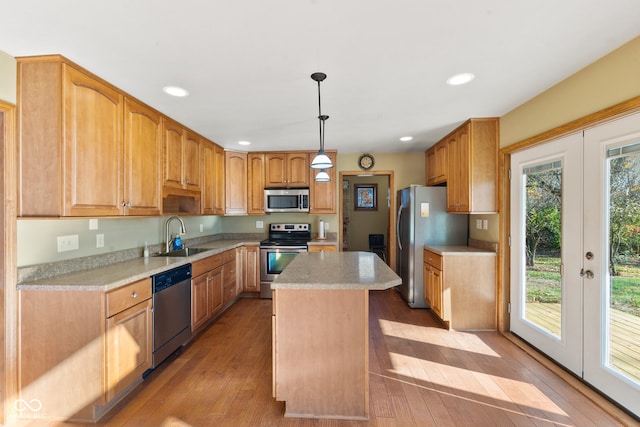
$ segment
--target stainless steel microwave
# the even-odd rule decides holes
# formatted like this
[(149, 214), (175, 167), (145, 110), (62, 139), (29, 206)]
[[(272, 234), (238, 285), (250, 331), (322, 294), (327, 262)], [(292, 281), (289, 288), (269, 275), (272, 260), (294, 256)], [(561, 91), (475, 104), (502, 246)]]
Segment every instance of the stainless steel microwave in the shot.
[(309, 213), (309, 188), (270, 188), (264, 190), (265, 213)]

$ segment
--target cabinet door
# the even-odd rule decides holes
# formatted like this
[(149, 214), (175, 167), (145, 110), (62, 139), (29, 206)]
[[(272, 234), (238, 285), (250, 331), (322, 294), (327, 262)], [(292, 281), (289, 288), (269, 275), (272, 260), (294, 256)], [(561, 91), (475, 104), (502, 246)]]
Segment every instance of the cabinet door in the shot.
[(439, 184), (447, 181), (448, 163), (448, 149), (446, 143), (438, 143), (435, 148), (435, 178), (434, 182)]
[(213, 214), (218, 215), (224, 215), (225, 211), (225, 156), (223, 148), (215, 144), (214, 145), (214, 150), (215, 190), (214, 199), (215, 201)]
[(163, 185), (166, 187), (181, 189), (182, 185), (183, 147), (184, 129), (177, 123), (165, 118), (163, 121), (163, 137), (164, 141), (163, 154)]
[(122, 215), (122, 189), (123, 141), (122, 137), (123, 107), (123, 95), (114, 89), (65, 64), (63, 68), (64, 118), (64, 151), (65, 165), (63, 173), (64, 183), (64, 203), (63, 214), (68, 216)]
[(264, 214), (264, 190), (265, 186), (264, 157), (264, 153), (249, 153), (248, 158), (248, 214)]
[(225, 151), (225, 215), (247, 215), (247, 153)]
[(162, 126), (162, 119), (159, 113), (134, 100), (127, 98), (125, 104), (124, 126), (125, 130), (124, 141), (124, 214), (129, 215), (160, 215), (161, 205)]
[(244, 291), (251, 292), (260, 292), (260, 282), (259, 259), (259, 246), (245, 246), (244, 279)]
[(265, 187), (278, 187), (285, 186), (287, 179), (286, 171), (287, 153), (267, 153), (265, 156)]
[(200, 169), (201, 165), (200, 160), (200, 138), (190, 132), (186, 132), (184, 141), (183, 162), (183, 188), (187, 189), (187, 190), (200, 191)]
[(200, 155), (202, 167), (201, 172), (202, 176), (201, 185), (201, 213), (211, 215), (215, 214), (215, 196), (216, 192), (215, 173), (215, 159), (214, 144), (204, 141), (200, 145)]
[(425, 185), (432, 185), (435, 183), (436, 175), (436, 155), (435, 146), (428, 149), (425, 153)]
[(107, 319), (106, 358), (106, 399), (109, 401), (151, 367), (152, 347), (152, 301), (149, 299)]
[[(315, 177), (319, 170), (310, 168), (307, 169), (310, 183), (310, 214), (336, 214), (336, 167), (335, 167), (326, 170), (330, 178), (330, 182), (316, 182)], [(336, 164), (336, 152), (326, 152), (327, 156), (330, 158), (334, 165)]]
[(305, 187), (309, 186), (309, 157), (308, 153), (291, 153), (287, 155), (287, 160), (286, 164), (287, 168), (287, 185), (294, 187)]
[(192, 331), (196, 331), (200, 327), (208, 320), (209, 311), (208, 313), (208, 296), (207, 292), (208, 290), (209, 274), (203, 274), (192, 279), (192, 286), (191, 284), (192, 294), (191, 327)]
[(447, 145), (448, 155), (447, 211), (452, 212), (469, 212), (469, 197), (470, 193), (469, 172), (470, 165), (469, 152), (469, 136), (468, 125), (462, 128), (451, 137)]
[(222, 267), (218, 267), (209, 273), (207, 281), (207, 310), (210, 318), (223, 308), (223, 271)]
[(431, 272), (430, 277), (432, 293), (431, 308), (432, 310), (438, 317), (443, 318), (443, 308), (442, 306), (443, 300), (442, 291), (443, 293), (442, 280), (442, 272), (435, 268), (431, 268)]

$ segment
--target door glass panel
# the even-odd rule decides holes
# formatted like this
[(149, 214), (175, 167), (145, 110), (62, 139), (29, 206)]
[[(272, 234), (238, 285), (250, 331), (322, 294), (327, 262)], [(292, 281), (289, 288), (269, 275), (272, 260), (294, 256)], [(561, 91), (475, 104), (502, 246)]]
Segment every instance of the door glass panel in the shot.
[(608, 260), (609, 272), (606, 293), (609, 300), (606, 305), (608, 312), (606, 316), (607, 332), (606, 359), (610, 367), (632, 380), (640, 383), (640, 152), (640, 143), (608, 150), (609, 206), (609, 256)]
[(525, 258), (526, 268), (524, 292), (524, 318), (554, 336), (561, 338), (562, 324), (562, 291), (561, 262), (562, 166), (561, 160), (523, 168), (523, 182), (525, 186)]

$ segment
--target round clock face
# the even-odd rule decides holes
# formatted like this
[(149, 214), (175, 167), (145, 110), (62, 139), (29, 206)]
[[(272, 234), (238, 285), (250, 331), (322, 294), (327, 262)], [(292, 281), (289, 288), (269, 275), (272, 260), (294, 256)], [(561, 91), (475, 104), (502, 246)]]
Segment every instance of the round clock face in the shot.
[(362, 154), (359, 159), (358, 164), (359, 162), (359, 167), (364, 170), (368, 170), (374, 166), (374, 159), (372, 155), (368, 154)]

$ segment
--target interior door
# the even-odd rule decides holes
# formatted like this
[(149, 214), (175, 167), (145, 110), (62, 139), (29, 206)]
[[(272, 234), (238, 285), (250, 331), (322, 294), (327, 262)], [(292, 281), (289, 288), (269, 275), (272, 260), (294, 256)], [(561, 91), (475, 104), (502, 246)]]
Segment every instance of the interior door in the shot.
[(635, 243), (634, 236), (640, 233), (640, 114), (636, 114), (586, 130), (584, 134), (585, 169), (584, 228), (583, 273), (585, 277), (584, 296), (584, 371), (584, 379), (637, 415), (640, 415), (640, 307), (640, 269), (639, 250)]
[(580, 273), (582, 199), (582, 133), (570, 135), (555, 141), (514, 153), (511, 160), (511, 330), (573, 372), (581, 376), (582, 366), (582, 280)]

